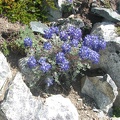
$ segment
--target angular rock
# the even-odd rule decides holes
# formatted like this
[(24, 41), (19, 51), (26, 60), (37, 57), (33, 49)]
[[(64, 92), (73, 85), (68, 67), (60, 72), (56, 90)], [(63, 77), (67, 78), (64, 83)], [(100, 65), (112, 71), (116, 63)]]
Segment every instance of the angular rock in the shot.
[(33, 31), (37, 32), (41, 32), (39, 33), (44, 34), (44, 31), (50, 28), (48, 26), (44, 24), (39, 21), (40, 22), (35, 21), (31, 21), (30, 24), (31, 27)]
[(38, 96), (37, 98), (32, 95), (29, 89), (23, 81), (21, 73), (18, 72), (15, 77), (15, 79), (14, 79), (12, 84), (10, 85), (8, 93), (6, 97), (6, 100), (4, 100), (1, 106), (2, 111), (4, 112), (8, 120), (40, 120), (36, 117), (38, 117), (38, 111), (41, 109), (42, 105), (41, 100)]
[(2, 52), (0, 52), (0, 100), (1, 102), (4, 98), (4, 95), (7, 89), (8, 89), (8, 85), (9, 83), (12, 79), (12, 75), (9, 64), (8, 63), (5, 56), (4, 56)]
[(82, 87), (81, 92), (89, 96), (94, 99), (97, 104), (97, 105), (99, 108), (101, 110), (107, 113), (108, 113), (111, 108), (112, 107), (117, 95), (118, 95), (117, 87), (114, 82), (108, 74), (104, 76), (88, 77), (87, 76), (82, 79)]
[(18, 63), (19, 68), (22, 74), (25, 75), (25, 82), (30, 86), (32, 86), (35, 81), (37, 81), (37, 78), (29, 67), (28, 68), (27, 62), (29, 58), (30, 57), (23, 57), (25, 58), (21, 58)]
[(69, 26), (74, 26), (78, 28), (83, 28), (85, 26), (83, 20), (79, 17), (74, 16), (76, 15), (71, 15), (67, 18), (63, 18), (59, 19), (55, 22), (51, 22), (52, 25), (59, 26), (60, 29), (65, 29)]
[(111, 9), (104, 8), (94, 7), (90, 9), (92, 10), (91, 11), (96, 14), (103, 17), (107, 20), (111, 21), (112, 22), (120, 22), (120, 15), (116, 12)]
[(117, 86), (118, 88), (118, 95), (116, 100), (114, 104), (115, 106), (119, 106), (120, 108), (120, 74), (119, 76), (120, 72), (120, 38), (116, 33), (115, 25), (113, 23), (109, 22), (104, 22), (100, 23), (96, 23), (93, 28), (91, 34), (99, 35), (101, 37), (107, 42), (107, 46), (105, 50), (101, 51), (100, 54), (101, 55), (99, 64), (93, 67), (99, 67), (105, 70), (111, 77)]
[(46, 99), (46, 103), (45, 101), (44, 106), (39, 113), (39, 120), (78, 120), (78, 113), (76, 108), (75, 107), (68, 98), (65, 98), (60, 95), (54, 95)]

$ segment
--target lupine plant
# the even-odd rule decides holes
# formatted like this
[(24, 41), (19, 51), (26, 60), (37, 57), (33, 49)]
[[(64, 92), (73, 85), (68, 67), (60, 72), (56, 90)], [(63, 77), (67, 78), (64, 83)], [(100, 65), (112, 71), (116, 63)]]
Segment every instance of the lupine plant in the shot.
[(52, 85), (56, 82), (59, 84), (61, 84), (61, 79), (70, 83), (71, 81), (75, 80), (77, 75), (89, 68), (89, 63), (92, 62), (93, 64), (97, 64), (99, 62), (100, 56), (99, 52), (101, 49), (105, 49), (106, 45), (106, 42), (102, 39), (95, 35), (86, 35), (83, 39), (82, 37), (82, 33), (81, 29), (77, 28), (76, 28), (73, 26), (69, 26), (67, 29), (63, 30), (59, 30), (58, 27), (53, 27), (53, 26), (43, 32), (45, 33), (43, 36), (43, 37), (48, 40), (42, 44), (38, 44), (36, 48), (34, 48), (32, 39), (30, 38), (25, 38), (24, 40), (24, 44), (26, 48), (32, 49), (35, 51), (33, 55), (29, 57), (28, 61), (27, 62), (28, 67), (33, 70), (34, 73), (38, 76), (39, 76), (39, 80), (43, 80), (47, 85), (48, 87)]

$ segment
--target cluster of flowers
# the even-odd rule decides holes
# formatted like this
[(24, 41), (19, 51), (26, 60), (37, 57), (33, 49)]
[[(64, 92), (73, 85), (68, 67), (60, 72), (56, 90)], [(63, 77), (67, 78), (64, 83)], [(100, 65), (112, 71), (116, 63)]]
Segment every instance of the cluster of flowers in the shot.
[[(72, 47), (77, 48), (79, 48), (79, 52), (78, 53), (79, 59), (84, 60), (89, 60), (93, 62), (94, 63), (98, 63), (99, 61), (99, 57), (100, 57), (99, 53), (98, 53), (100, 49), (104, 49), (106, 46), (106, 42), (98, 37), (99, 36), (91, 35), (87, 35), (83, 40), (82, 37), (82, 33), (81, 29), (70, 26), (67, 30), (59, 31), (58, 27), (50, 27), (49, 29), (44, 31), (44, 39), (45, 37), (48, 41), (43, 44), (43, 49), (49, 51), (51, 50), (54, 45), (53, 46), (52, 42), (51, 42), (54, 37), (52, 36), (59, 36), (59, 38), (62, 43), (62, 44), (59, 50), (55, 55), (54, 60), (55, 58), (56, 64), (60, 69), (60, 71), (68, 71), (70, 68), (70, 62), (67, 57), (68, 54), (71, 54)], [(39, 60), (36, 60), (34, 56), (31, 56), (27, 62), (29, 67), (32, 68), (37, 67), (35, 66), (40, 65), (40, 69), (43, 73), (47, 73), (48, 72), (52, 69), (52, 65), (48, 62), (47, 63), (47, 58), (43, 56), (40, 57)], [(26, 38), (25, 37), (24, 42), (25, 47), (32, 47), (32, 41), (30, 38)], [(51, 85), (52, 83), (50, 79), (48, 78), (46, 78), (50, 81), (48, 85)]]

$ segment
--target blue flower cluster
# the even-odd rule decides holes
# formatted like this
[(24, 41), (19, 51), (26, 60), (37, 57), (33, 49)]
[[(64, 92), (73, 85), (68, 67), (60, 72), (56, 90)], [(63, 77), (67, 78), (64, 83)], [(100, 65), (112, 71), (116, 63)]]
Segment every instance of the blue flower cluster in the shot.
[[(78, 55), (77, 58), (81, 57), (81, 60), (89, 60), (93, 62), (94, 63), (98, 63), (100, 58), (99, 51), (99, 50), (104, 49), (105, 49), (106, 45), (106, 42), (98, 37), (99, 36), (91, 35), (87, 35), (82, 41), (82, 33), (81, 29), (77, 28), (76, 28), (73, 26), (69, 26), (67, 30), (59, 31), (58, 27), (53, 27), (53, 26), (46, 30), (44, 32), (44, 37), (49, 40), (43, 44), (43, 49), (48, 50), (48, 51), (51, 50), (49, 54), (53, 56), (55, 54), (54, 58), (53, 58), (50, 56), (48, 60), (48, 62), (46, 57), (39, 57), (41, 58), (38, 60), (36, 60), (33, 56), (29, 58), (28, 62), (27, 63), (29, 67), (29, 68), (33, 68), (37, 66), (37, 65), (41, 66), (38, 68), (44, 73), (48, 72), (47, 76), (50, 72), (48, 71), (52, 70), (53, 72), (57, 68), (51, 65), (55, 65), (58, 67), (57, 72), (66, 71), (67, 71), (75, 65), (72, 65), (70, 67), (70, 62), (71, 60), (73, 64), (74, 60), (72, 60), (73, 57), (77, 57), (74, 55)], [(29, 38), (25, 38), (24, 41), (24, 45), (27, 47), (32, 47), (32, 40)], [(54, 81), (52, 77), (47, 77), (45, 81), (48, 87), (53, 84), (53, 80)], [(52, 38), (57, 38), (56, 41), (58, 44), (59, 42), (61, 46), (54, 44), (55, 42), (51, 40)], [(58, 37), (53, 37), (53, 35), (55, 35)], [(44, 55), (45, 54), (43, 53), (40, 55)], [(80, 51), (77, 53), (75, 52)], [(75, 61), (77, 60), (76, 58)], [(51, 49), (52, 47), (52, 51)], [(54, 46), (55, 45), (57, 46)], [(46, 56), (46, 53), (45, 55)]]
[(79, 51), (79, 55), (81, 59), (82, 58), (84, 60), (90, 60), (94, 63), (98, 63), (99, 61), (99, 59), (100, 55), (95, 51), (85, 46), (82, 46)]
[(70, 44), (69, 44), (65, 42), (66, 43), (63, 43), (62, 47), (62, 51), (65, 53), (69, 53), (71, 50), (71, 48)]
[(35, 58), (33, 57), (35, 56), (31, 56), (28, 60), (27, 63), (29, 68), (33, 68), (37, 66), (37, 62)]
[(40, 67), (40, 70), (44, 73), (48, 72), (52, 67), (51, 64), (47, 63), (48, 62), (43, 62)]
[(65, 54), (62, 52), (58, 52), (56, 55), (56, 62), (59, 66), (61, 69), (61, 70), (66, 71), (69, 69), (69, 61), (65, 58)]
[(50, 42), (45, 42), (43, 46), (43, 47), (45, 50), (49, 50), (53, 47), (52, 46)]
[(87, 35), (84, 39), (83, 45), (88, 47), (91, 48), (91, 49), (97, 51), (98, 53), (100, 49), (105, 49), (106, 45), (106, 42), (104, 40), (100, 39), (99, 38), (98, 36), (94, 35)]
[(41, 57), (38, 61), (39, 64), (41, 64), (45, 62), (46, 62), (46, 58), (45, 57)]
[(32, 40), (28, 37), (24, 39), (24, 46), (27, 47), (32, 47)]
[(58, 27), (53, 27), (55, 26), (51, 27), (43, 32), (46, 34), (44, 34), (44, 38), (49, 39), (51, 39), (53, 34), (54, 34), (58, 35), (59, 31)]

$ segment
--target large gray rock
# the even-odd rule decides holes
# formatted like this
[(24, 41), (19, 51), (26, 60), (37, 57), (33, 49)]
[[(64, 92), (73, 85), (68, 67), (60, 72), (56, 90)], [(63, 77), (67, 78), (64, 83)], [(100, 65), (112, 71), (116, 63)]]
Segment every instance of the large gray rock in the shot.
[(0, 52), (0, 100), (1, 102), (4, 98), (4, 95), (8, 87), (9, 82), (12, 80), (12, 75), (9, 64), (8, 63), (5, 56), (4, 56), (2, 52)]
[(111, 9), (103, 8), (97, 7), (93, 7), (91, 10), (92, 12), (98, 15), (103, 17), (107, 20), (111, 21), (112, 22), (119, 22), (120, 20), (120, 15), (116, 12)]
[(42, 105), (41, 99), (38, 96), (37, 98), (32, 95), (29, 89), (23, 81), (21, 73), (18, 72), (15, 77), (15, 79), (14, 79), (12, 84), (10, 85), (8, 93), (6, 97), (6, 100), (4, 100), (1, 106), (2, 111), (4, 112), (8, 120), (39, 120), (38, 117), (38, 111), (41, 109)]
[[(5, 100), (2, 102), (1, 107), (2, 110), (6, 116), (8, 120), (78, 120), (78, 114), (76, 109), (73, 104), (72, 104), (68, 98), (65, 98), (60, 95), (55, 95), (46, 99), (46, 102), (45, 100), (44, 105), (40, 97), (36, 97), (32, 95), (29, 89), (24, 82), (22, 77), (21, 73), (18, 72), (15, 77), (15, 78), (9, 88), (8, 93)], [(1, 120), (7, 120), (2, 116), (0, 115), (3, 119)]]
[(105, 75), (105, 76), (87, 77), (87, 76), (82, 79), (82, 87), (81, 92), (85, 94), (86, 94), (91, 97), (96, 101), (97, 105), (99, 108), (101, 110), (107, 113), (110, 111), (111, 107), (112, 107), (117, 95), (118, 95), (117, 87), (114, 82), (109, 75)]
[(120, 72), (120, 37), (116, 34), (116, 30), (114, 24), (109, 22), (101, 22), (103, 23), (99, 23), (95, 24), (92, 30), (91, 34), (99, 35), (100, 36), (107, 42), (107, 46), (106, 49), (100, 52), (101, 56), (99, 64), (96, 66), (93, 67), (99, 67), (105, 70), (111, 77), (115, 83), (117, 85), (119, 94), (118, 95), (116, 100), (114, 104), (116, 106), (120, 106), (120, 74), (119, 76)]
[(54, 95), (46, 99), (46, 103), (45, 101), (44, 106), (39, 113), (39, 119), (42, 120), (78, 120), (78, 114), (77, 110), (68, 98), (65, 98), (60, 95)]

